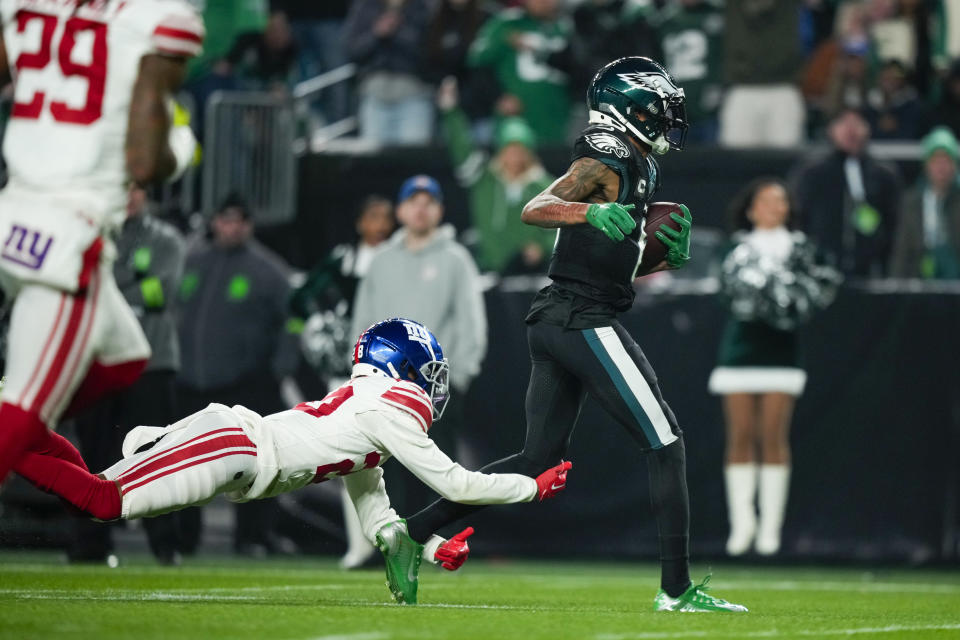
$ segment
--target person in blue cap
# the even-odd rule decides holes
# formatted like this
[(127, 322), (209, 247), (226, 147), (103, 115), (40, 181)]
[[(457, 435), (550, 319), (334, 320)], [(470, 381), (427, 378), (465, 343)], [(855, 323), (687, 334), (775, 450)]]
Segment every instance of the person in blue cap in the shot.
[[(448, 358), (457, 365), (449, 372), (453, 399), (446, 412), (445, 427), (438, 435), (438, 445), (456, 458), (458, 434), (463, 427), (463, 401), (473, 379), (478, 375), (487, 347), (487, 320), (477, 268), (467, 249), (455, 240), (455, 228), (442, 222), (444, 213), (443, 192), (437, 180), (427, 175), (415, 175), (404, 181), (400, 187), (395, 210), (400, 227), (372, 261), (357, 290), (350, 333), (356, 335), (381, 318), (400, 316), (413, 319), (430, 327), (445, 349)], [(396, 497), (407, 510), (426, 505), (430, 497), (420, 482), (408, 475), (407, 482), (394, 483)]]

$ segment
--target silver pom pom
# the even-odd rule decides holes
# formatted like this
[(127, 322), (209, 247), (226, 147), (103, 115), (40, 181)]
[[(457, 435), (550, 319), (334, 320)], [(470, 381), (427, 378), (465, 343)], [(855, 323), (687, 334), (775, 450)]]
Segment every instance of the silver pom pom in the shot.
[(814, 248), (801, 234), (795, 234), (791, 252), (784, 262), (763, 255), (747, 243), (739, 243), (724, 259), (721, 269), (721, 291), (728, 298), (732, 313), (737, 319), (747, 321), (760, 320), (778, 329), (793, 330), (812, 316), (815, 311), (827, 307), (834, 299), (842, 278), (837, 270), (829, 266), (817, 263)]

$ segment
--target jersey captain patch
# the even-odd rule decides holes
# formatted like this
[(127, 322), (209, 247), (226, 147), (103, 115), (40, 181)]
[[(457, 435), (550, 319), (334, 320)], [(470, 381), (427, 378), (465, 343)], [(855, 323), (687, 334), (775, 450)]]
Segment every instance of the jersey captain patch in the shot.
[(630, 155), (630, 151), (626, 145), (618, 138), (612, 134), (604, 133), (593, 133), (585, 136), (585, 140), (589, 146), (601, 153), (611, 153), (621, 158), (625, 158)]

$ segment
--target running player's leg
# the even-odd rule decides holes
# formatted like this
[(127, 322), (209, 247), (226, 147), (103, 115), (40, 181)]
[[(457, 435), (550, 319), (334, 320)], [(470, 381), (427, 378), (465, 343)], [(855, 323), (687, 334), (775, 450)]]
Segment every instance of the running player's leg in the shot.
[[(534, 477), (559, 461), (565, 454), (585, 396), (582, 385), (575, 375), (565, 369), (548, 354), (548, 335), (555, 328), (539, 323), (528, 328), (532, 366), (525, 402), (527, 426), (524, 448), (521, 452), (489, 464), (480, 470), (486, 473), (518, 473)], [(407, 519), (409, 535), (421, 543), (439, 529), (483, 507), (483, 505), (465, 505), (444, 500), (439, 500)]]
[(105, 478), (117, 481), (122, 497), (122, 517), (126, 519), (157, 515), (192, 505), (204, 504), (220, 493), (241, 488), (250, 484), (256, 477), (256, 447), (239, 425), (239, 419), (233, 412), (220, 408), (212, 408), (200, 412), (183, 428), (169, 432), (159, 439), (149, 448), (121, 460), (103, 472)]
[(41, 455), (59, 458), (84, 470), (88, 470), (88, 466), (80, 453), (74, 445), (68, 440), (55, 432), (45, 429), (43, 435), (37, 443), (31, 448), (31, 452)]
[(94, 403), (105, 395), (126, 388), (138, 379), (150, 356), (151, 350), (138, 320), (119, 290), (108, 265), (101, 265), (99, 273), (100, 282), (97, 291), (97, 316), (93, 332), (87, 347), (87, 364), (69, 395), (61, 402), (59, 410), (63, 416), (71, 416)]
[(689, 567), (689, 500), (686, 479), (684, 442), (674, 415), (662, 397), (655, 373), (639, 347), (619, 323), (615, 322), (610, 326), (582, 331), (583, 341), (593, 358), (583, 357), (581, 374), (590, 394), (621, 424), (647, 453), (652, 509), (658, 525), (661, 568), (661, 587), (672, 597), (678, 597), (690, 586)]
[(57, 495), (78, 509), (94, 518), (106, 521), (117, 519), (121, 514), (121, 498), (116, 482), (100, 478), (62, 458), (53, 456), (27, 452), (20, 459), (14, 468), (15, 472), (22, 476), (40, 489)]
[(48, 448), (46, 428), (54, 428), (67, 407), (77, 407), (76, 398), (91, 402), (106, 392), (121, 388), (136, 379), (149, 356), (149, 347), (135, 317), (117, 289), (109, 264), (104, 263), (92, 272), (87, 287), (74, 295), (41, 285), (26, 285), (18, 293), (13, 308), (8, 336), (7, 380), (0, 409), (0, 482), (25, 451)]
[(41, 410), (53, 394), (57, 383), (66, 367), (72, 347), (81, 333), (84, 319), (90, 316), (90, 306), (86, 296), (76, 296), (41, 285), (27, 285), (20, 289), (13, 304), (10, 319), (5, 375), (6, 379), (0, 406), (0, 483), (26, 450), (42, 445), (49, 422)]

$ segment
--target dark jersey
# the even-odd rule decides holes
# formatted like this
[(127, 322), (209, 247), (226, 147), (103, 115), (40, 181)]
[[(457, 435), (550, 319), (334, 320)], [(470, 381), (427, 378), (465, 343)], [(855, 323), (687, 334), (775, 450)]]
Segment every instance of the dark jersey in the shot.
[[(586, 328), (631, 307), (634, 299), (633, 281), (647, 239), (643, 228), (646, 205), (660, 186), (659, 166), (652, 156), (639, 153), (624, 132), (606, 124), (592, 124), (584, 130), (575, 142), (572, 161), (586, 156), (601, 161), (618, 174), (620, 186), (616, 202), (635, 205), (632, 215), (637, 224), (633, 232), (621, 242), (614, 242), (600, 230), (587, 223), (559, 228), (548, 274), (554, 283), (550, 288), (564, 290), (538, 294), (527, 321), (541, 319), (556, 322), (561, 320), (556, 313), (542, 314), (550, 307), (573, 296), (585, 299), (575, 305), (577, 310), (564, 303), (570, 313), (562, 321), (565, 327)], [(579, 321), (569, 315), (584, 315)]]

